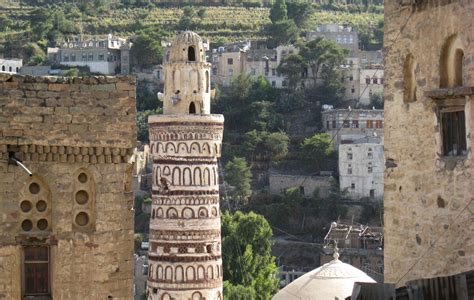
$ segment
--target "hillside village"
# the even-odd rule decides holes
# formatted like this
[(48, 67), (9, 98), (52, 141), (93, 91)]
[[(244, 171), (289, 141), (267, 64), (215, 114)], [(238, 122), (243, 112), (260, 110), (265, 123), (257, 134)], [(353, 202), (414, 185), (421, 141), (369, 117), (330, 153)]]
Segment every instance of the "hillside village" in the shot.
[[(447, 115), (460, 100), (470, 101), (469, 86), (449, 63), (458, 59), (451, 52), (463, 49), (456, 33), (445, 47), (446, 84), (419, 94), (424, 82), (413, 80), (421, 71), (409, 54), (403, 64), (404, 113), (393, 106), (393, 97), (399, 97), (394, 72), (387, 72), (387, 55), (392, 69), (398, 59), (386, 48), (400, 37), (391, 32), (388, 40), (383, 15), (393, 21), (398, 8), (382, 1), (306, 1), (302, 0), (206, 1), (64, 1), (61, 5), (48, 0), (0, 1), (0, 78), (5, 99), (25, 98), (26, 107), (1, 104), (5, 157), (9, 164), (3, 171), (13, 173), (11, 163), (32, 162), (30, 176), (14, 175), (28, 183), (21, 191), (20, 219), (1, 223), (18, 222), (25, 251), (32, 251), (49, 270), (50, 254), (41, 251), (63, 239), (76, 243), (74, 232), (82, 234), (84, 255), (73, 259), (88, 269), (86, 252), (112, 253), (115, 241), (123, 246), (111, 260), (117, 279), (102, 270), (96, 274), (105, 286), (123, 283), (113, 296), (90, 290), (97, 299), (127, 299), (127, 287), (133, 286), (133, 299), (178, 299), (192, 286), (208, 286), (191, 294), (191, 299), (290, 299), (301, 279), (338, 261), (345, 263), (340, 272), (364, 272), (359, 281), (382, 284), (386, 291), (401, 287), (393, 276), (404, 262), (397, 253), (393, 238), (402, 239), (394, 201), (410, 195), (395, 178), (401, 178), (406, 186), (416, 185), (415, 194), (426, 185), (424, 174), (411, 180), (396, 172), (407, 167), (400, 161), (409, 151), (392, 140), (404, 137), (395, 115), (407, 114), (421, 96), (436, 100), (443, 122), (456, 122), (467, 116)], [(64, 195), (69, 191), (68, 175), (73, 175), (72, 229), (60, 218), (69, 214), (67, 206), (60, 207), (60, 217), (53, 215), (55, 190)], [(456, 184), (464, 191), (460, 201), (471, 195), (459, 179), (470, 171), (452, 159), (441, 159), (437, 167), (458, 173)], [(443, 143), (440, 156), (469, 156), (467, 142), (457, 141)], [(419, 227), (431, 225), (416, 223), (413, 240), (423, 248), (426, 235), (439, 236), (440, 230)], [(51, 295), (54, 288), (39, 285), (32, 288), (18, 287), (23, 295)], [(444, 141), (463, 136), (458, 122), (440, 130)], [(71, 272), (62, 284), (68, 292), (59, 299), (74, 299)], [(445, 208), (447, 192), (437, 190), (437, 208)], [(14, 231), (0, 227), (0, 234), (13, 244)], [(416, 1), (408, 6), (421, 15), (434, 3), (418, 7)], [(460, 274), (453, 269), (448, 272), (426, 272), (430, 277)], [(465, 259), (470, 246), (460, 246), (457, 258)], [(64, 176), (58, 183), (47, 183), (56, 171)], [(61, 167), (49, 169), (40, 167), (43, 162), (57, 162)], [(412, 276), (409, 270), (404, 281), (422, 278), (423, 270)], [(386, 117), (391, 121), (391, 135), (387, 137)], [(28, 90), (22, 97), (14, 93), (16, 88)], [(104, 220), (99, 205), (111, 213)], [(451, 215), (442, 217), (447, 228)], [(80, 296), (87, 298), (88, 291), (80, 289)], [(120, 179), (121, 174), (132, 174), (130, 179)], [(0, 288), (0, 299), (9, 293)], [(420, 213), (413, 203), (413, 215)], [(393, 115), (387, 115), (387, 102)], [(388, 244), (391, 257), (384, 252)], [(190, 233), (178, 233), (185, 227)], [(37, 102), (39, 107), (27, 106)]]

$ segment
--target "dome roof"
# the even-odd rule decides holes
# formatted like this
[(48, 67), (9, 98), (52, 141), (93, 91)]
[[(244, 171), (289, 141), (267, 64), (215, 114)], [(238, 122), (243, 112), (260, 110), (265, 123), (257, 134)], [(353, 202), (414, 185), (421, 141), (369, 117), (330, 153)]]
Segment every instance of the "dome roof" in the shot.
[(337, 256), (334, 260), (312, 271), (305, 274), (288, 285), (277, 293), (271, 300), (290, 300), (294, 299), (305, 300), (311, 299), (320, 300), (325, 300), (344, 299), (352, 294), (353, 287), (355, 282), (366, 282), (375, 283), (375, 281), (364, 272), (354, 267), (339, 260)]
[(179, 44), (196, 45), (203, 42), (200, 36), (194, 32), (190, 31), (185, 31), (177, 35), (173, 44)]

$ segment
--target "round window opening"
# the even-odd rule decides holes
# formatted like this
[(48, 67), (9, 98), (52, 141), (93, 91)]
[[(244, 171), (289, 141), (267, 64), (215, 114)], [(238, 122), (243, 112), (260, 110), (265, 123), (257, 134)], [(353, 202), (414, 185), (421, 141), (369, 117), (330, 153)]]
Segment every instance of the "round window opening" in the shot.
[(43, 200), (41, 200), (36, 203), (36, 209), (40, 212), (44, 212), (47, 208), (47, 203)]
[(48, 227), (48, 221), (45, 219), (40, 219), (37, 223), (37, 225), (38, 229), (43, 231), (47, 229)]
[(31, 221), (27, 219), (22, 222), (21, 226), (24, 232), (25, 231), (30, 231), (32, 229), (33, 225)]
[(21, 202), (20, 207), (23, 212), (25, 212), (25, 213), (30, 211), (32, 207), (32, 205), (30, 201), (26, 200), (25, 200)]
[(81, 190), (76, 193), (76, 202), (81, 205), (83, 205), (87, 203), (89, 198), (89, 196), (87, 192), (83, 190)]
[(77, 225), (82, 226), (86, 226), (89, 222), (89, 218), (88, 214), (84, 212), (80, 212), (80, 213), (76, 215), (75, 221)]
[(40, 186), (36, 183), (31, 183), (29, 187), (29, 190), (31, 194), (38, 194), (40, 191)]
[(78, 177), (79, 182), (84, 183), (86, 183), (88, 179), (88, 176), (84, 173), (80, 173)]

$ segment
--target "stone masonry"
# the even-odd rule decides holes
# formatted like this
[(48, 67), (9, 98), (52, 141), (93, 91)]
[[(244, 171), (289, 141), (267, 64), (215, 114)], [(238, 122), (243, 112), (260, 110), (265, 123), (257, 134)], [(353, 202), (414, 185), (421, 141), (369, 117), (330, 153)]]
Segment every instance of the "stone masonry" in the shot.
[(154, 160), (153, 173), (153, 200), (150, 224), (150, 238), (147, 299), (160, 300), (222, 300), (222, 269), (218, 171), (217, 160), (220, 156), (224, 121), (223, 115), (210, 115), (210, 83), (209, 78), (210, 64), (205, 61), (205, 55), (201, 38), (193, 32), (184, 32), (177, 36), (170, 50), (170, 58), (165, 65), (165, 92), (159, 96), (163, 102), (164, 114), (149, 117), (150, 133), (150, 149)]
[[(45, 299), (133, 299), (133, 200), (131, 181), (132, 166), (129, 162), (136, 140), (135, 78), (129, 77), (88, 77), (80, 78), (36, 77), (0, 74), (0, 299), (22, 299), (29, 296), (41, 296)], [(32, 172), (32, 176), (11, 161), (13, 157), (21, 161)]]
[(386, 49), (385, 72), (385, 153), (386, 162), (384, 211), (385, 281), (400, 286), (413, 279), (452, 275), (474, 269), (474, 218), (474, 172), (473, 168), (474, 124), (474, 17), (474, 0), (403, 0), (385, 2), (385, 44)]

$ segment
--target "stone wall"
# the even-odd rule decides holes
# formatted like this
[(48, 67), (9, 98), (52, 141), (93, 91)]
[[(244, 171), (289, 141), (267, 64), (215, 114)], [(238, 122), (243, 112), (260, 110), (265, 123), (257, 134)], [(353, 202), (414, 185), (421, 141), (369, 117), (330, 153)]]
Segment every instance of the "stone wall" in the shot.
[(270, 193), (276, 195), (283, 195), (284, 190), (290, 188), (296, 188), (303, 192), (304, 195), (308, 197), (312, 197), (315, 191), (318, 190), (319, 196), (323, 198), (328, 197), (331, 188), (334, 183), (334, 178), (331, 176), (314, 176), (292, 175), (274, 174), (269, 175), (269, 183)]
[[(106, 299), (110, 296), (114, 299), (131, 299), (133, 290), (133, 201), (131, 182), (132, 167), (129, 161), (136, 142), (135, 79), (130, 77), (96, 77), (74, 78), (37, 77), (0, 74), (0, 299), (20, 299), (24, 292), (26, 279), (23, 273), (24, 248), (35, 246), (46, 246), (49, 250), (49, 280), (48, 294), (55, 299)], [(8, 160), (12, 155), (21, 160), (34, 175), (30, 176), (23, 170)]]
[[(385, 74), (385, 153), (386, 159), (384, 213), (385, 235), (385, 281), (402, 285), (409, 280), (454, 274), (473, 269), (474, 249), (472, 213), (474, 209), (473, 170), (473, 148), (474, 111), (472, 91), (468, 86), (474, 86), (474, 50), (472, 42), (474, 38), (474, 20), (471, 14), (474, 9), (474, 2), (469, 0), (440, 1), (441, 5), (434, 5), (434, 1), (385, 1), (385, 45), (386, 49)], [(465, 112), (467, 154), (462, 156), (444, 156), (441, 143), (440, 107), (460, 103)], [(454, 37), (465, 55), (459, 64), (462, 69), (462, 87), (457, 89), (447, 88), (438, 90), (442, 85), (444, 58), (442, 54)], [(423, 2), (432, 3), (419, 10), (416, 5)], [(437, 90), (439, 98), (427, 96)]]

